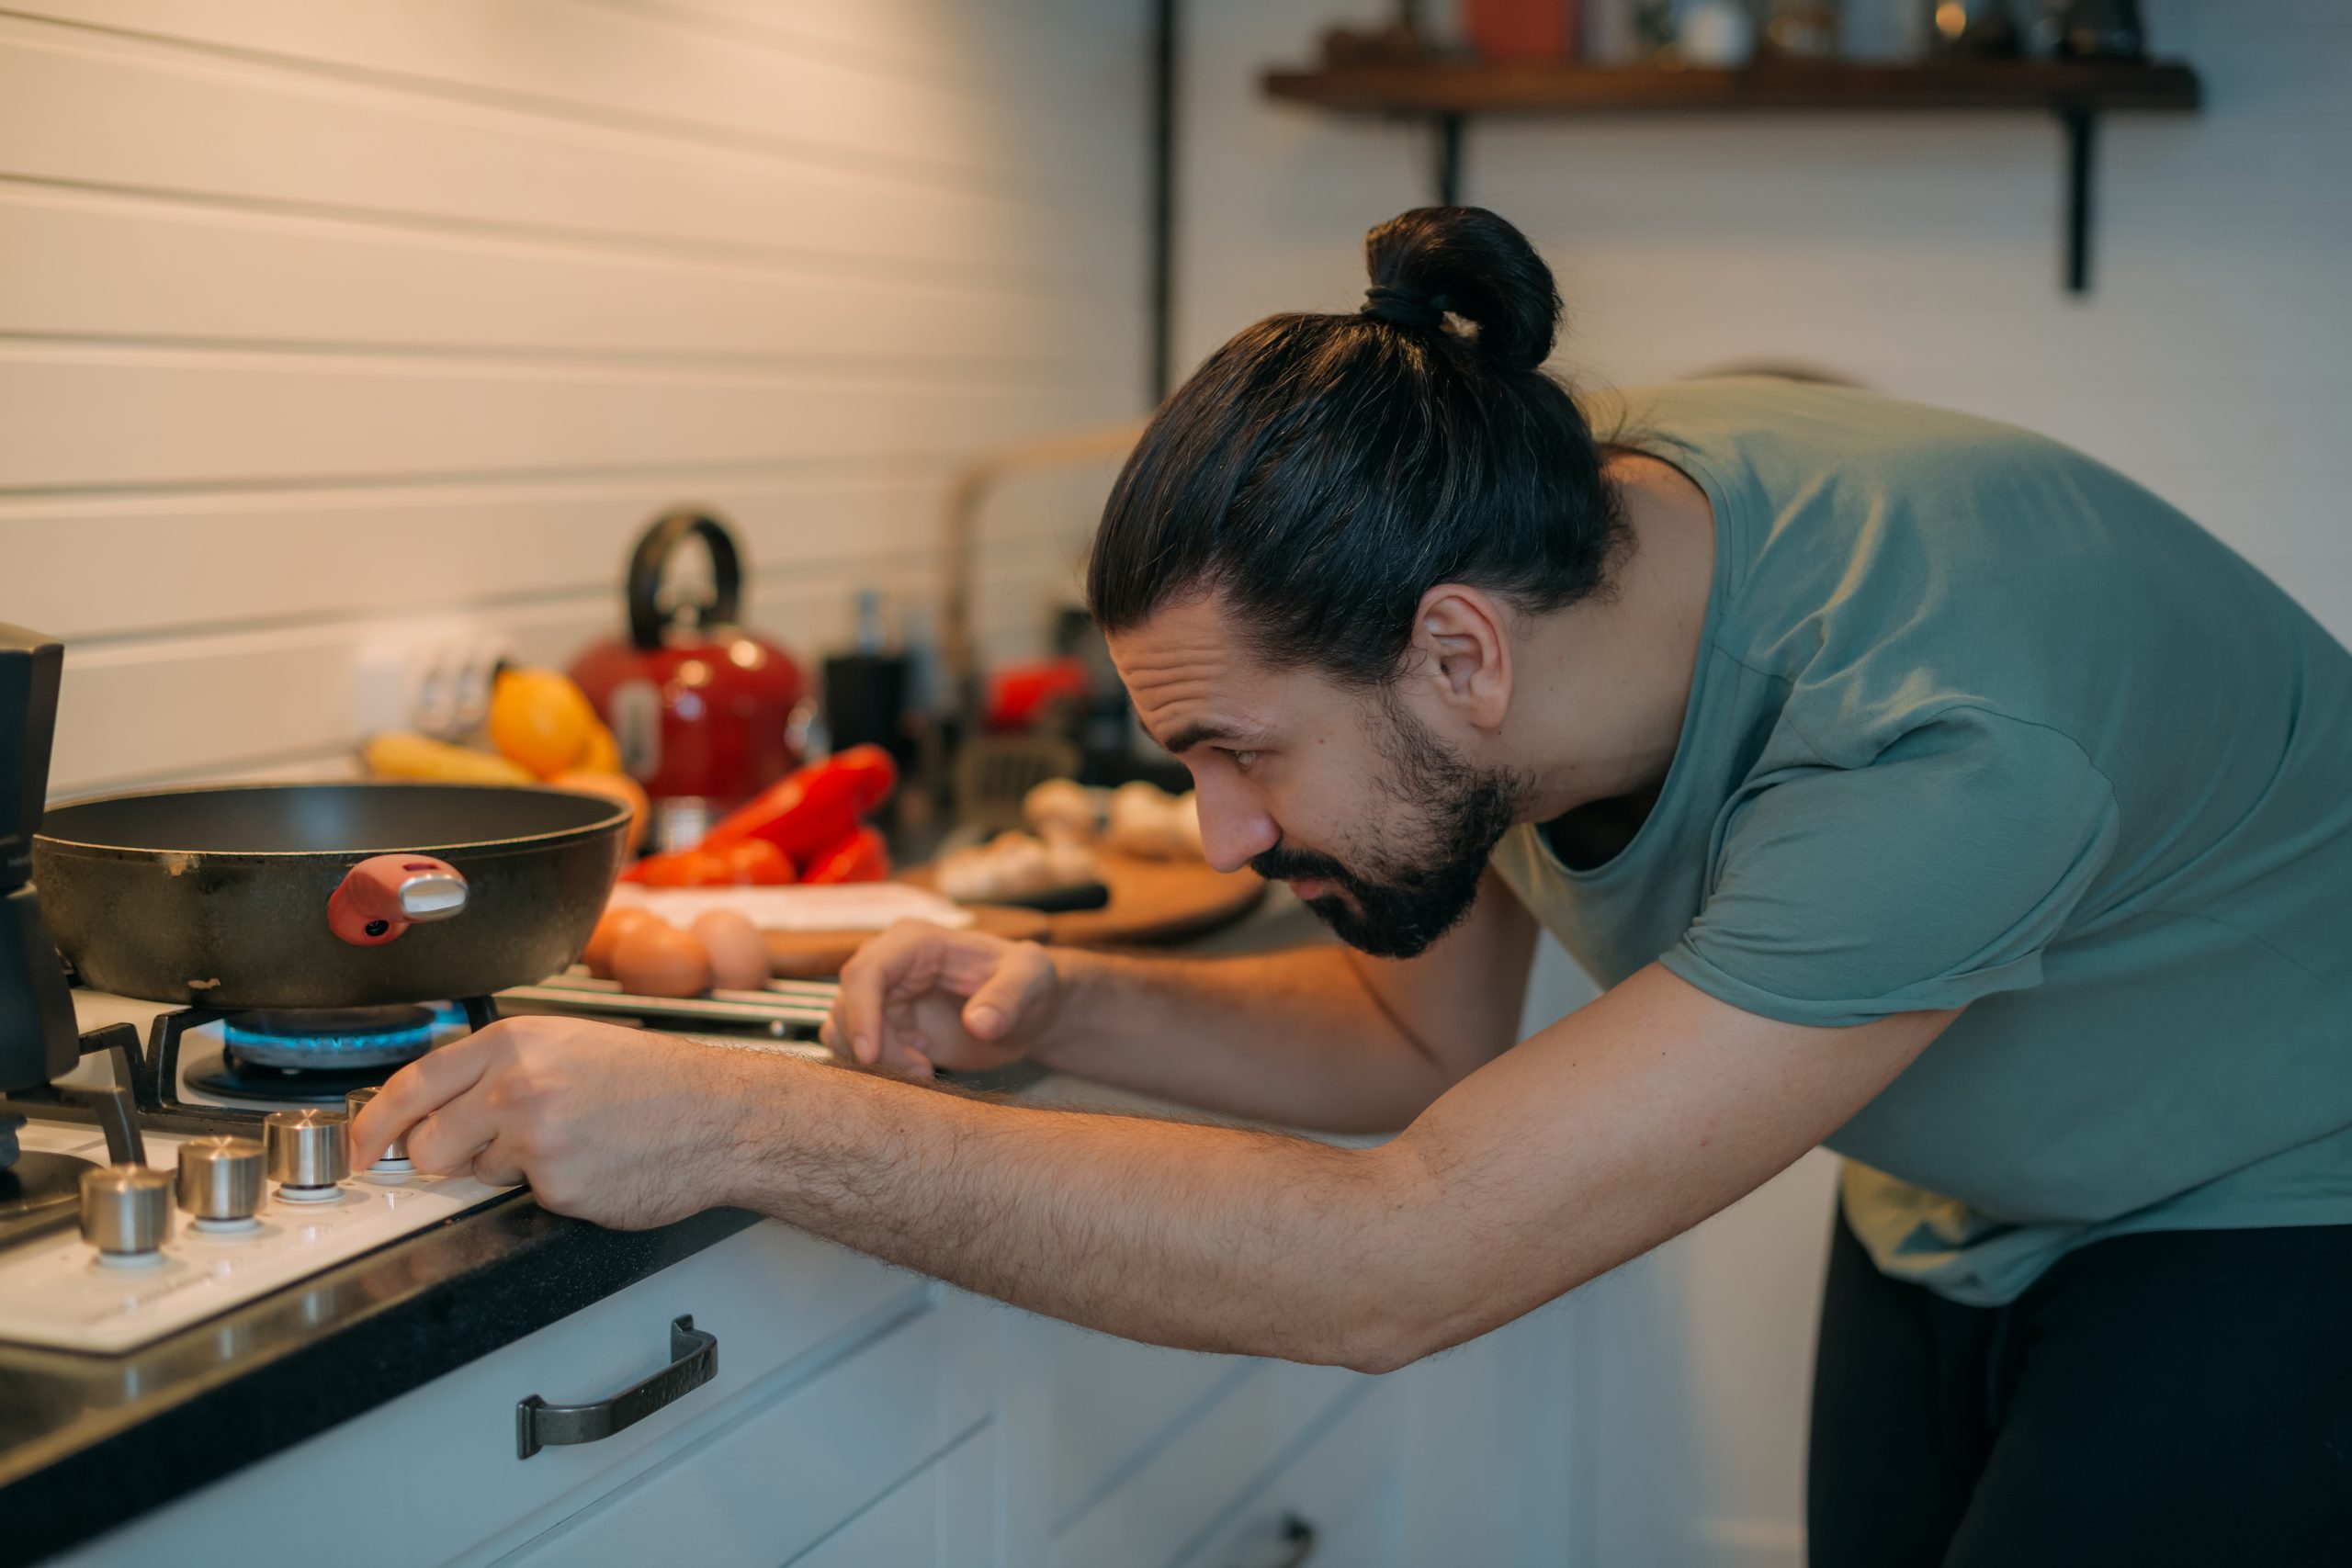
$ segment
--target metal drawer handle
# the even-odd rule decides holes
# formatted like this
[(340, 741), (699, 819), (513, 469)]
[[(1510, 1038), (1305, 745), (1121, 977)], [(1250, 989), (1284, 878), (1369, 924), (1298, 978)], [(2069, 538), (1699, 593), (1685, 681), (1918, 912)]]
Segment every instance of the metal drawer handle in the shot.
[(1290, 1548), (1289, 1551), (1269, 1568), (1302, 1568), (1315, 1553), (1318, 1541), (1318, 1531), (1311, 1522), (1295, 1514), (1286, 1514), (1278, 1539)]
[(670, 1366), (606, 1400), (574, 1405), (550, 1405), (536, 1393), (522, 1399), (516, 1406), (517, 1459), (529, 1460), (543, 1447), (588, 1443), (604, 1439), (637, 1423), (711, 1380), (716, 1375), (718, 1343), (715, 1335), (694, 1328), (691, 1315), (681, 1315), (671, 1324)]

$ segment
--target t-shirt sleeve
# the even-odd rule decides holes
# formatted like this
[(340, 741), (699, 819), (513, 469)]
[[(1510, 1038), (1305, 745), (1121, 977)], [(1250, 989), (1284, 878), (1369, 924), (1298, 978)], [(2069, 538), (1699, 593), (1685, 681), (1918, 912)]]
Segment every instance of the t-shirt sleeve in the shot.
[(2060, 733), (2017, 720), (1968, 709), (1904, 733), (1865, 766), (1786, 769), (1745, 789), (1718, 826), (1712, 887), (1696, 919), (1661, 962), (1669, 971), (1717, 998), (1758, 1015), (1805, 1025), (1852, 1026), (1897, 1012), (1959, 1008), (1984, 995), (2038, 985), (2043, 951), (2077, 906), (2114, 847), (2118, 816), (2110, 784), (2077, 746)]

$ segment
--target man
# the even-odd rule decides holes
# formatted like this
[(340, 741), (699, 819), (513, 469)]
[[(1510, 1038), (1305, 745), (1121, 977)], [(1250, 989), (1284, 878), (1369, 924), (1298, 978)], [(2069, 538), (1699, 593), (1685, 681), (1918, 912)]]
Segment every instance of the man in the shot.
[[(2335, 1562), (2352, 1535), (2352, 660), (2276, 588), (2165, 504), (2091, 461), (2020, 432), (1849, 392), (1758, 380), (1699, 383), (1623, 400), (1609, 440), (1543, 371), (1559, 307), (1542, 261), (1491, 213), (1410, 212), (1374, 232), (1363, 313), (1271, 318), (1222, 348), (1157, 415), (1107, 505), (1088, 589), (1142, 725), (1193, 772), (1209, 860), (1283, 879), (1351, 945), (1222, 962), (1165, 963), (1047, 950), (918, 926), (887, 932), (849, 966), (827, 1040), (876, 1076), (699, 1050), (569, 1021), (515, 1020), (406, 1068), (354, 1129), (361, 1159), (403, 1127), (419, 1165), (529, 1183), (550, 1207), (625, 1226), (738, 1203), (1031, 1309), (1154, 1342), (1389, 1370), (1505, 1323), (1696, 1224), (1826, 1140), (1849, 1156), (1816, 1388), (1810, 1507), (1815, 1562)], [(1026, 1055), (1056, 1067), (1261, 1120), (1338, 1130), (1404, 1129), (1377, 1148), (978, 1102), (906, 1080)], [(1517, 1044), (1514, 1025), (1538, 920), (1610, 987), (1590, 1005)]]

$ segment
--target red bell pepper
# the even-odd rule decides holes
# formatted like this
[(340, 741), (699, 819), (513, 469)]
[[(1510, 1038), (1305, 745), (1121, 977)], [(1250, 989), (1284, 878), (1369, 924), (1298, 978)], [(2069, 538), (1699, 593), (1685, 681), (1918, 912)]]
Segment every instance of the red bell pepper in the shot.
[(750, 840), (721, 846), (704, 845), (647, 857), (625, 874), (623, 880), (657, 887), (682, 887), (791, 885), (796, 879), (794, 865), (782, 851), (763, 840)]
[(860, 827), (834, 846), (810, 862), (805, 880), (811, 885), (881, 881), (889, 878), (891, 866), (887, 844), (881, 833), (871, 827)]
[(721, 848), (749, 840), (771, 843), (798, 865), (807, 865), (849, 836), (857, 827), (859, 817), (883, 803), (898, 782), (895, 765), (887, 750), (869, 744), (852, 747), (833, 756), (801, 768), (711, 827), (702, 841), (705, 848)]

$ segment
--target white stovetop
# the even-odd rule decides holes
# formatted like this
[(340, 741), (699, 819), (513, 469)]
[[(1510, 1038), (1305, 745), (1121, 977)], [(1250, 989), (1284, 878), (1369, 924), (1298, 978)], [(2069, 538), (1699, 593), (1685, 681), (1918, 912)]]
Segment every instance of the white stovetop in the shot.
[[(333, 1201), (295, 1203), (266, 1197), (251, 1230), (214, 1233), (200, 1231), (175, 1208), (173, 1235), (154, 1262), (132, 1268), (107, 1264), (71, 1228), (0, 1252), (0, 1339), (107, 1353), (133, 1348), (489, 1202), (504, 1191), (468, 1178), (363, 1173), (345, 1181)], [(103, 1135), (93, 1126), (35, 1121), (18, 1134), (25, 1149), (79, 1156), (101, 1166), (107, 1162)], [(181, 1137), (150, 1132), (144, 1135), (148, 1163), (161, 1169), (175, 1169)]]
[[(253, 1230), (225, 1233), (199, 1231), (175, 1207), (173, 1235), (155, 1263), (135, 1268), (106, 1264), (72, 1227), (0, 1251), (0, 1339), (103, 1353), (130, 1350), (488, 1203), (505, 1191), (463, 1177), (360, 1173), (344, 1181), (337, 1201), (322, 1204), (265, 1200)], [(18, 1134), (23, 1147), (107, 1163), (102, 1134), (95, 1125), (34, 1120)], [(146, 1041), (153, 1021), (174, 1007), (79, 990), (74, 995), (77, 1021), (85, 1031), (118, 1022), (131, 1024)], [(229, 1097), (188, 1085), (185, 1070), (212, 1059), (220, 1042), (220, 1022), (190, 1031), (182, 1043), (179, 1099), (187, 1103), (287, 1110), (287, 1104)], [(708, 1044), (822, 1056), (824, 1048), (799, 1043), (686, 1034), (680, 1037)], [(182, 1136), (145, 1131), (146, 1163), (166, 1172), (175, 1168)], [(111, 1066), (103, 1056), (85, 1058), (65, 1082), (96, 1086), (111, 1082)], [(436, 1032), (435, 1045), (465, 1033), (459, 1023)]]

